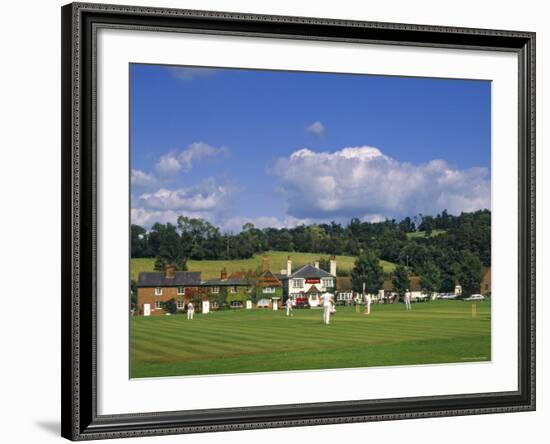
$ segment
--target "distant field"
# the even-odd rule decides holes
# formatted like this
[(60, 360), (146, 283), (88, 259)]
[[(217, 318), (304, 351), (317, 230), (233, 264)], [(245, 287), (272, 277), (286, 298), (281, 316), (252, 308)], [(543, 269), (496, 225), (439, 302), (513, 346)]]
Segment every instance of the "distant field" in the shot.
[(185, 315), (131, 318), (131, 374), (133, 378), (314, 369), (485, 361), (491, 360), (490, 301), (477, 303), (477, 317), (471, 317), (471, 303), (459, 301), (433, 301), (414, 304), (411, 311), (405, 311), (403, 304), (374, 305), (370, 316), (355, 312), (355, 307), (339, 307), (329, 326), (322, 324), (322, 311), (318, 309), (295, 310), (293, 318), (286, 318), (284, 311), (240, 309), (196, 315), (194, 321), (188, 321)]
[[(221, 269), (226, 268), (228, 272), (255, 270), (262, 265), (262, 254), (259, 254), (250, 259), (232, 260), (212, 260), (198, 261), (190, 260), (187, 265), (189, 271), (202, 271), (202, 279), (209, 279), (219, 277)], [(298, 267), (317, 260), (321, 257), (328, 257), (328, 254), (309, 253), (268, 251), (267, 253), (270, 259), (270, 268), (272, 272), (279, 273), (281, 269), (286, 269), (287, 258), (290, 254), (292, 261), (292, 268), (294, 272)], [(131, 261), (131, 278), (137, 280), (138, 273), (144, 271), (154, 271), (154, 258), (133, 258)], [(337, 267), (343, 269), (352, 270), (356, 258), (351, 256), (336, 256)], [(386, 273), (395, 270), (395, 264), (385, 261), (380, 261), (381, 265)]]
[[(424, 231), (416, 231), (418, 232), (407, 233), (407, 237), (410, 238), (425, 238), (426, 236), (426, 232)], [(446, 230), (436, 229), (432, 231), (431, 236), (431, 237), (435, 237), (440, 235), (446, 233)]]

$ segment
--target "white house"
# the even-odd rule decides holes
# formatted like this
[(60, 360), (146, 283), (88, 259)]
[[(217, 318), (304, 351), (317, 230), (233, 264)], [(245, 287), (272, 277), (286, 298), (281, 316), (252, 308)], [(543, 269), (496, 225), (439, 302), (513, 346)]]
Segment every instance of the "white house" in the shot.
[(336, 281), (336, 261), (334, 257), (330, 260), (330, 273), (319, 268), (318, 262), (313, 265), (309, 264), (302, 267), (295, 272), (291, 274), (291, 265), (289, 257), (287, 268), (288, 278), (286, 281), (289, 298), (294, 302), (298, 298), (307, 298), (310, 307), (316, 307), (320, 305), (320, 298), (321, 294), (327, 292), (334, 293)]

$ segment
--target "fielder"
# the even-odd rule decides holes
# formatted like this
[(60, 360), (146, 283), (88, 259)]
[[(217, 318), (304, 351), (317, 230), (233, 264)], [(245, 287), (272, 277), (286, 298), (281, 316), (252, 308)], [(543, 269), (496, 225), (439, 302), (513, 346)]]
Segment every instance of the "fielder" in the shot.
[(188, 306), (187, 307), (187, 318), (188, 320), (192, 320), (194, 315), (194, 306), (192, 302), (189, 302)]
[(367, 294), (366, 296), (365, 303), (365, 314), (369, 315), (371, 311), (371, 299), (370, 295)]
[(323, 302), (323, 319), (325, 324), (328, 325), (330, 324), (330, 317), (333, 307), (334, 302), (333, 301), (332, 296), (331, 294), (327, 292), (328, 293), (324, 293), (321, 295), (321, 299)]
[(289, 297), (286, 302), (286, 316), (293, 316), (293, 311), (292, 302), (290, 298), (291, 297)]
[(409, 290), (407, 289), (406, 293), (405, 291), (404, 299), (406, 310), (411, 310), (411, 295)]

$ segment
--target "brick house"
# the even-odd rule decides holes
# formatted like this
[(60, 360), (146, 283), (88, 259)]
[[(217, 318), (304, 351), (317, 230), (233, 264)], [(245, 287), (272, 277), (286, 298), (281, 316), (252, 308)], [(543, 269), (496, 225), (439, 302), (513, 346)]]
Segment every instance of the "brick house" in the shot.
[(201, 283), (201, 292), (204, 298), (206, 298), (212, 302), (212, 308), (218, 308), (218, 298), (221, 292), (225, 293), (225, 299), (228, 305), (232, 308), (243, 308), (245, 301), (251, 297), (251, 284), (249, 280), (240, 273), (236, 272), (228, 276), (226, 269), (224, 268), (220, 274), (220, 278), (207, 280)]
[(168, 266), (164, 272), (140, 272), (136, 286), (137, 288), (137, 314), (161, 315), (167, 313), (162, 307), (162, 303), (174, 299), (176, 303), (178, 310), (183, 310), (190, 299), (196, 295), (201, 282), (201, 272), (175, 271), (174, 267)]
[(266, 305), (264, 300), (270, 301), (267, 305), (272, 308), (272, 304), (276, 303), (280, 306), (282, 304), (283, 294), (283, 283), (275, 274), (270, 271), (269, 262), (269, 256), (263, 255), (262, 272), (259, 276), (256, 281), (254, 296), (254, 302), (262, 301), (261, 305)]

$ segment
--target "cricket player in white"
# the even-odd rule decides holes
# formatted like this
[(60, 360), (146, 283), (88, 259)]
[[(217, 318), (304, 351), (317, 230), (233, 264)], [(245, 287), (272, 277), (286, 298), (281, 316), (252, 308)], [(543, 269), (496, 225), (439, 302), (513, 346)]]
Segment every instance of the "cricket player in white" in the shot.
[(370, 314), (371, 306), (371, 298), (367, 293), (365, 303), (366, 314), (368, 315)]
[(324, 293), (321, 295), (321, 299), (323, 302), (323, 319), (325, 324), (328, 325), (330, 324), (330, 317), (332, 309), (333, 303), (332, 294), (328, 293)]
[(407, 289), (404, 296), (404, 300), (406, 308), (406, 310), (411, 310), (411, 295), (409, 290)]
[(192, 302), (189, 302), (188, 306), (187, 307), (187, 318), (188, 320), (192, 320), (194, 315), (194, 306)]
[(293, 316), (293, 311), (292, 302), (290, 298), (291, 297), (289, 297), (286, 302), (286, 316)]

